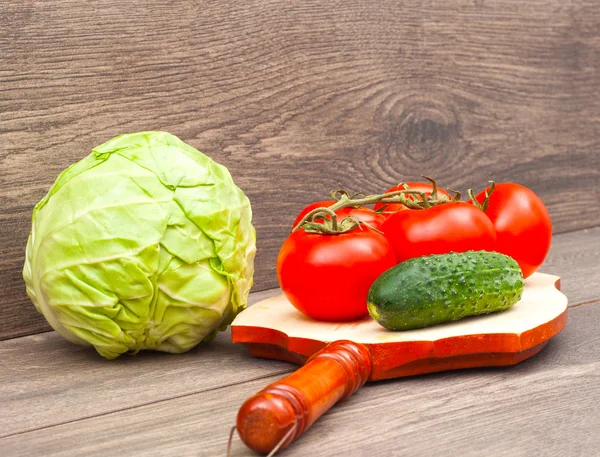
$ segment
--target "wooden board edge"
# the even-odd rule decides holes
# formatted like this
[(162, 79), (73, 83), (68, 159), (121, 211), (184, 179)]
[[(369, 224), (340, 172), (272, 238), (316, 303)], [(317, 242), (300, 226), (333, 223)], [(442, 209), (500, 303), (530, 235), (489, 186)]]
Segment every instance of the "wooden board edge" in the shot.
[[(506, 366), (518, 363), (538, 353), (548, 341), (562, 331), (566, 325), (568, 318), (568, 309), (565, 309), (562, 313), (553, 319), (521, 334), (496, 334), (466, 335), (448, 338), (432, 342), (415, 342), (415, 345), (401, 348), (396, 345), (379, 344), (370, 346), (374, 361), (374, 369), (370, 380), (376, 380), (403, 377), (449, 370), (491, 366)], [(403, 350), (404, 357), (398, 361), (398, 353)]]

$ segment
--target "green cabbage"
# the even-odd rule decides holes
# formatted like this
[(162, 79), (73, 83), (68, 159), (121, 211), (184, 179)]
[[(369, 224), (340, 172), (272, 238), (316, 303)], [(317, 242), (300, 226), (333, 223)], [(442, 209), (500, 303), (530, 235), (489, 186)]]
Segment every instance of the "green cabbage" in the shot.
[(143, 349), (182, 353), (223, 330), (246, 305), (254, 271), (255, 231), (251, 223), (250, 201), (234, 183), (227, 169), (171, 134), (163, 132), (143, 132), (119, 136), (95, 148), (92, 153), (60, 174), (50, 191), (34, 208), (23, 273), (29, 297), (55, 330), (73, 343), (93, 345), (101, 356), (111, 359)]

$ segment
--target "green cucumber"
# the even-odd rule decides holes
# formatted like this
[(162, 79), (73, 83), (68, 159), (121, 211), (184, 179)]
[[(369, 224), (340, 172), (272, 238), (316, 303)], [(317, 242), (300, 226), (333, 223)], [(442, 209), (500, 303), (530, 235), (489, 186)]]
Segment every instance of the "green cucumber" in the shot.
[(393, 330), (407, 330), (421, 328), (461, 319), (465, 317), (502, 311), (508, 309), (520, 300), (524, 287), (523, 275), (516, 261), (510, 257), (499, 253), (482, 251), (471, 251), (463, 253), (454, 253), (421, 257), (408, 260), (384, 272), (371, 286), (368, 296), (368, 307), (370, 315), (384, 327)]

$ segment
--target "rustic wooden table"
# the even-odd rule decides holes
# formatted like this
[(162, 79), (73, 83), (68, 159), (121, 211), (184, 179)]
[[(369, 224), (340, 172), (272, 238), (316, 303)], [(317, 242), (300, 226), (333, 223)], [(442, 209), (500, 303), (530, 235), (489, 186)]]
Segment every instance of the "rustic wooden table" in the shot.
[[(551, 253), (542, 271), (562, 276), (562, 289), (570, 301), (568, 326), (539, 355), (514, 367), (457, 371), (369, 384), (358, 393), (323, 416), (301, 439), (281, 454), (287, 456), (523, 456), (596, 456), (600, 445), (600, 334), (597, 327), (600, 320), (600, 227), (558, 235), (554, 239)], [(229, 332), (224, 332), (213, 342), (180, 356), (149, 352), (108, 362), (100, 358), (93, 349), (75, 346), (51, 332), (0, 341), (0, 397), (2, 404), (0, 419), (0, 449), (3, 456), (82, 456), (97, 455), (140, 456), (225, 456), (229, 430), (235, 421), (237, 410), (246, 398), (296, 367), (280, 361), (254, 359), (244, 347), (231, 344)], [(255, 456), (236, 437), (232, 451), (232, 456)], [(252, 294), (252, 303), (279, 292), (275, 289)]]

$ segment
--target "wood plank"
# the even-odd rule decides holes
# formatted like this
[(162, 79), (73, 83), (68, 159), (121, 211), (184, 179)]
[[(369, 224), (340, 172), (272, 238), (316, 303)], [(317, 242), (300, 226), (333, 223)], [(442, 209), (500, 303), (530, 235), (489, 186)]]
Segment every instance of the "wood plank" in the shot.
[[(54, 332), (3, 341), (0, 345), (0, 394), (2, 414), (0, 414), (0, 436), (107, 413), (165, 399), (180, 397), (196, 392), (218, 388), (230, 384), (235, 384), (294, 369), (288, 363), (253, 360), (245, 348), (231, 343), (230, 331), (217, 335), (215, 341), (203, 344), (186, 354), (176, 355), (152, 352), (143, 352), (134, 357), (122, 357), (113, 361), (104, 360), (91, 348), (73, 345)], [(252, 302), (273, 295), (273, 291), (251, 294)]]
[(548, 257), (540, 269), (541, 272), (561, 276), (561, 290), (569, 298), (569, 306), (575, 306), (600, 299), (600, 263), (598, 259), (600, 255), (600, 227), (557, 235), (553, 237), (552, 244)]
[(32, 207), (44, 195), (58, 173), (97, 145), (120, 133), (151, 129), (169, 130), (227, 166), (252, 199), (258, 235), (256, 290), (275, 286), (275, 257), (297, 210), (335, 188), (375, 191), (423, 173), (438, 177), (442, 184), (456, 188), (482, 188), (489, 179), (518, 181), (534, 189), (549, 206), (556, 233), (600, 224), (600, 155), (600, 77), (600, 10), (594, 0), (559, 1), (473, 0), (416, 4), (406, 0), (359, 0), (334, 9), (329, 1), (290, 2), (251, 0), (239, 4), (221, 0), (207, 3), (146, 1), (143, 8), (132, 2), (54, 0), (43, 2), (0, 2), (0, 286), (2, 290), (0, 339), (48, 329), (27, 301), (20, 274)]
[[(596, 324), (600, 318), (600, 304), (571, 309), (568, 327), (537, 356), (519, 365), (509, 368), (457, 371), (369, 384), (347, 401), (337, 406), (324, 416), (298, 441), (285, 452), (286, 456), (404, 455), (531, 456), (594, 455), (600, 443), (600, 418), (595, 400), (600, 396), (600, 338)], [(0, 439), (0, 445), (8, 456), (44, 455), (51, 456), (71, 455), (154, 455), (209, 456), (224, 455), (229, 429), (234, 423), (238, 408), (247, 397), (276, 378), (272, 377), (203, 392), (79, 421)], [(236, 439), (232, 456), (255, 456)]]

